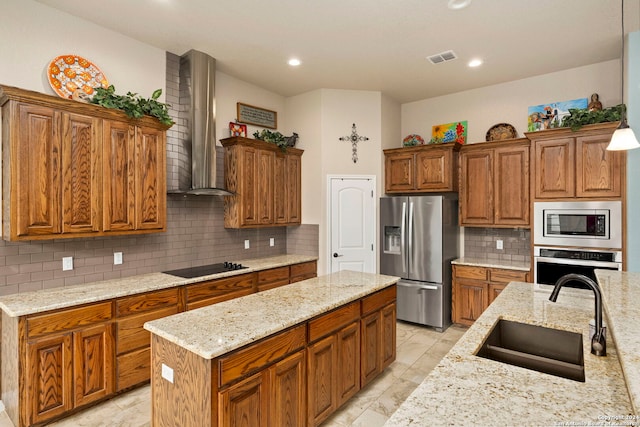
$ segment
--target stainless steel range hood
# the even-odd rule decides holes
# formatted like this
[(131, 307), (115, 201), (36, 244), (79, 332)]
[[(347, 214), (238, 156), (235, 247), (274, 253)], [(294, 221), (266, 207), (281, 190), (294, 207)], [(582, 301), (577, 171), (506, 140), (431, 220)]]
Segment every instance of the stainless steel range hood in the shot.
[(180, 104), (187, 108), (186, 121), (186, 146), (190, 145), (192, 173), (191, 181), (192, 189), (185, 191), (172, 191), (178, 193), (200, 195), (234, 195), (220, 186), (216, 186), (216, 178), (215, 85), (216, 60), (207, 54), (195, 50), (191, 50), (180, 57)]

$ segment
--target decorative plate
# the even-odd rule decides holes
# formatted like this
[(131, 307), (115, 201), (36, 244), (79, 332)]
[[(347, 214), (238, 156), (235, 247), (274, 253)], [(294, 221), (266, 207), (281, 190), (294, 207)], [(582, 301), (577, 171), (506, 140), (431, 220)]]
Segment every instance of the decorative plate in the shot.
[(108, 80), (102, 71), (90, 61), (77, 55), (68, 54), (59, 56), (53, 59), (50, 63), (47, 70), (48, 78), (50, 84), (53, 89), (60, 97), (67, 98), (72, 98), (75, 91), (80, 91), (89, 96), (93, 95), (95, 87), (108, 87)]
[(424, 145), (425, 141), (424, 140), (420, 135), (414, 134), (410, 134), (403, 139), (403, 146), (409, 146)]
[(500, 123), (493, 126), (487, 131), (486, 136), (486, 141), (496, 141), (515, 138), (517, 137), (517, 132), (515, 128), (511, 124), (505, 123)]

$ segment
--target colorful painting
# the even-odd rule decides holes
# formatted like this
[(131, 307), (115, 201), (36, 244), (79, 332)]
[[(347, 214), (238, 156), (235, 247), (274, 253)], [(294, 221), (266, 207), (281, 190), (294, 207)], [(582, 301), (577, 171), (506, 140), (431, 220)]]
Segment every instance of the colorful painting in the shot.
[(587, 97), (573, 100), (532, 106), (528, 107), (528, 131), (536, 131), (560, 127), (563, 117), (569, 114), (569, 109), (586, 109), (588, 104)]
[(431, 143), (442, 143), (457, 142), (465, 145), (467, 137), (467, 121), (461, 121), (446, 124), (436, 125), (432, 127), (432, 138)]
[(236, 122), (229, 122), (229, 126), (230, 136), (233, 137), (238, 136), (243, 137), (247, 137), (247, 125), (238, 123)]

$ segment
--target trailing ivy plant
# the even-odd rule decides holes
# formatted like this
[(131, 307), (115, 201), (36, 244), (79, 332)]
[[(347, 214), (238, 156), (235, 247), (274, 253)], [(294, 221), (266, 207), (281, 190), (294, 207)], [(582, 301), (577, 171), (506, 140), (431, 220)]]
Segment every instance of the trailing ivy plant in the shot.
[(573, 131), (577, 131), (584, 125), (608, 122), (613, 122), (620, 121), (623, 113), (626, 108), (624, 104), (621, 104), (600, 110), (589, 111), (588, 109), (569, 109), (569, 114), (562, 119), (561, 127), (570, 127)]
[(90, 102), (108, 108), (118, 109), (124, 111), (127, 116), (134, 118), (140, 118), (146, 115), (152, 116), (156, 118), (162, 123), (166, 125), (173, 125), (173, 121), (168, 112), (168, 104), (159, 102), (158, 99), (162, 93), (162, 89), (155, 90), (150, 98), (146, 99), (134, 93), (129, 92), (125, 95), (119, 95), (115, 93), (115, 87), (111, 85), (107, 88), (99, 87), (95, 89), (95, 93)]
[(254, 132), (253, 136), (257, 139), (277, 145), (282, 151), (286, 151), (287, 145), (287, 141), (283, 134), (277, 131), (273, 132), (266, 129), (261, 130), (263, 131), (258, 131)]

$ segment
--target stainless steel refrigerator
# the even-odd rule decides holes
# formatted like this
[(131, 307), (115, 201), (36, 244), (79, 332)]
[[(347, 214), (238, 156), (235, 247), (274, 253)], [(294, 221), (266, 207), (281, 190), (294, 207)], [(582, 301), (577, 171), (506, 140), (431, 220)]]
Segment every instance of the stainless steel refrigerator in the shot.
[(397, 319), (431, 326), (442, 332), (451, 324), (451, 261), (459, 256), (458, 198), (455, 192), (437, 195), (385, 197), (380, 198), (380, 234), (381, 238), (380, 273), (402, 277), (397, 286)]

